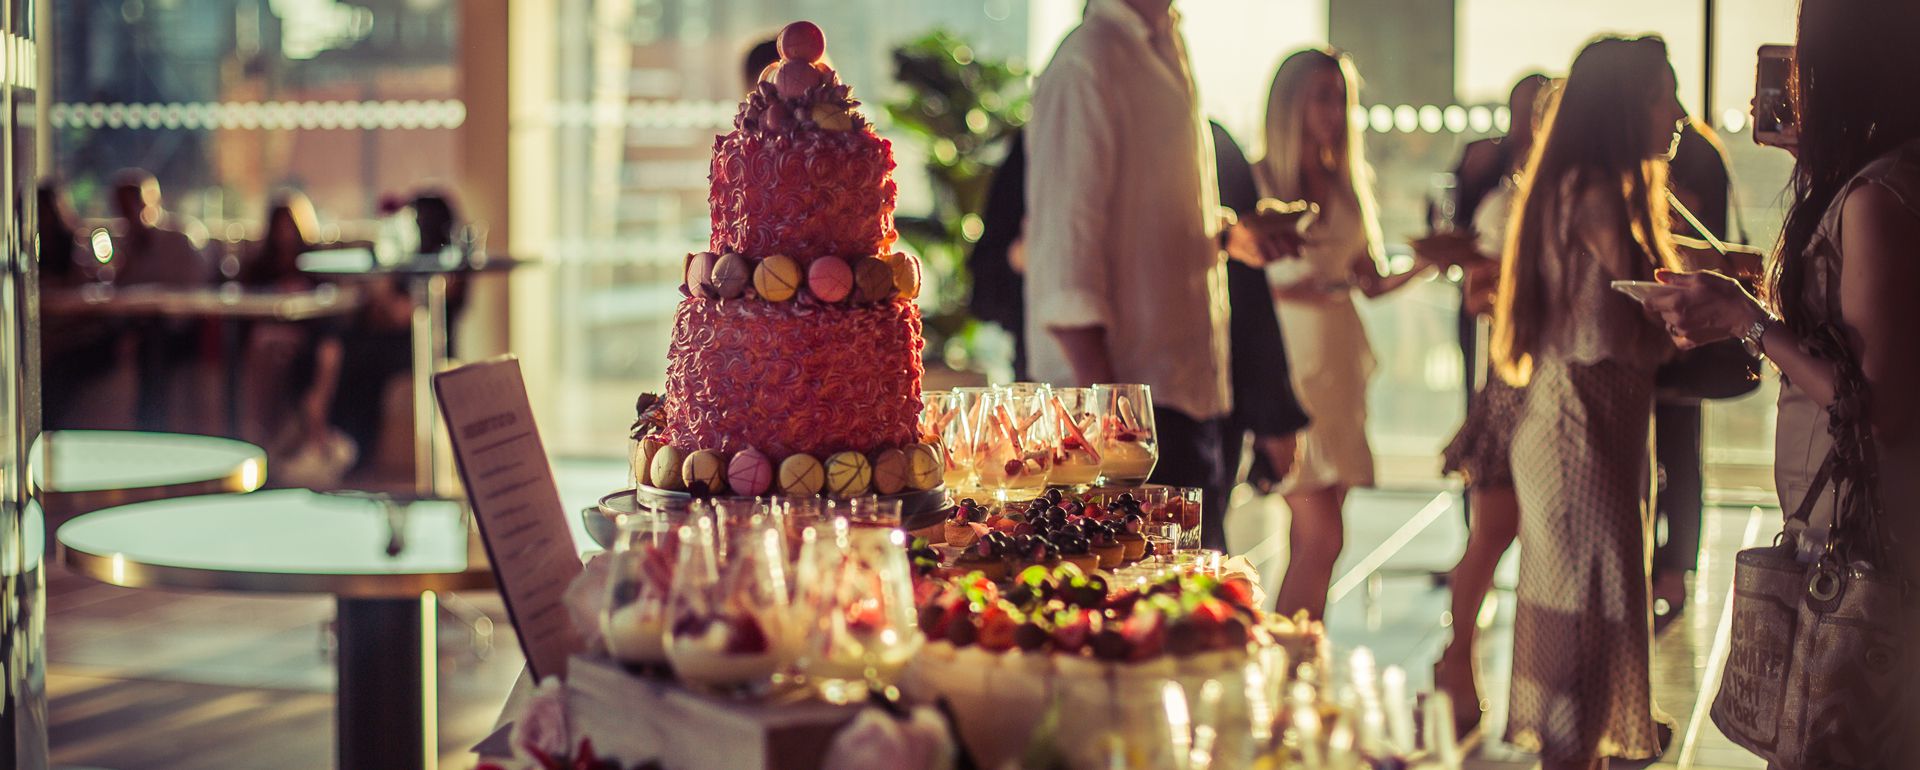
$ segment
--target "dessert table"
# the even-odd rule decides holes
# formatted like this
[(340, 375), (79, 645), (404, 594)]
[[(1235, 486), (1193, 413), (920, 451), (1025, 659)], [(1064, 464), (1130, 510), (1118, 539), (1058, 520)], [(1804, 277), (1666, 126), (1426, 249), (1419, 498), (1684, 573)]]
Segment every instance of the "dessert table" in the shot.
[(42, 433), (31, 450), (32, 479), (48, 517), (57, 522), (88, 511), (136, 502), (204, 494), (250, 492), (260, 487), (265, 477), (265, 457), (263, 449), (242, 441), (210, 436), (130, 431), (65, 430)]
[(321, 593), (336, 596), (338, 644), (336, 710), (337, 766), (357, 770), (415, 770), (437, 766), (435, 591), (492, 590), (495, 581), (459, 503), (435, 500), (411, 502), (294, 490), (272, 490), (245, 495), (209, 495), (130, 504), (83, 514), (58, 529), (60, 561), (69, 569), (104, 582), (125, 587), (230, 591), (252, 593)]
[(440, 469), (442, 458), (434, 440), (434, 427), (439, 421), (430, 378), (449, 361), (447, 299), (449, 278), (456, 276), (503, 273), (538, 262), (501, 256), (443, 254), (423, 254), (406, 262), (384, 263), (375, 260), (372, 250), (361, 248), (309, 252), (301, 257), (298, 268), (305, 273), (336, 279), (396, 279), (405, 281), (414, 307), (411, 321), (415, 464), (415, 494), (425, 497), (452, 492), (442, 487)]

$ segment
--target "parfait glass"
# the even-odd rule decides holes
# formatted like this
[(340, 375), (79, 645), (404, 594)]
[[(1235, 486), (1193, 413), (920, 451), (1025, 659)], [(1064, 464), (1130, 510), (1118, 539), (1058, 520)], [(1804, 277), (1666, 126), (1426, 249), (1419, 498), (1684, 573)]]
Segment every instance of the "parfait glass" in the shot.
[(1058, 424), (1058, 445), (1049, 479), (1049, 485), (1069, 488), (1076, 493), (1085, 493), (1095, 485), (1101, 473), (1102, 458), (1092, 437), (1097, 435), (1098, 413), (1094, 391), (1090, 388), (1067, 387), (1053, 389), (1052, 404)]
[(611, 551), (605, 602), (599, 621), (602, 637), (612, 658), (626, 667), (642, 670), (658, 670), (666, 665), (665, 638), (668, 625), (668, 600), (674, 574), (673, 556), (658, 541), (659, 516), (647, 513), (622, 514), (618, 519), (619, 534)]
[(1104, 486), (1137, 486), (1146, 483), (1157, 461), (1157, 440), (1150, 387), (1143, 384), (1096, 384), (1092, 388), (1098, 429), (1094, 441), (1101, 457), (1100, 484)]
[(668, 603), (671, 621), (666, 640), (666, 656), (677, 677), (689, 686), (718, 694), (755, 696), (769, 693), (778, 674), (791, 663), (787, 561), (781, 533), (765, 517), (754, 517), (732, 534), (733, 545), (724, 565), (721, 561), (714, 516), (701, 515), (680, 531), (681, 548)]
[(924, 390), (921, 394), (922, 409), (919, 417), (918, 428), (921, 441), (941, 441), (942, 437), (943, 423), (950, 419), (951, 413), (949, 403), (953, 392), (946, 390)]
[(911, 574), (906, 554), (904, 533), (896, 529), (858, 526), (839, 516), (810, 526), (805, 532), (796, 571), (796, 596), (791, 613), (798, 646), (795, 666), (810, 687), (828, 702), (845, 703), (861, 700), (872, 688), (890, 686), (924, 640), (916, 622)]
[(952, 390), (947, 397), (946, 412), (948, 416), (942, 424), (940, 436), (945, 455), (944, 486), (958, 498), (971, 494), (980, 487), (975, 473), (976, 429), (989, 405), (989, 397), (994, 389), (986, 387), (963, 387)]
[(975, 474), (981, 486), (1002, 502), (1036, 496), (1045, 490), (1058, 446), (1057, 418), (1054, 413), (1051, 388), (1043, 384), (1019, 383), (994, 390), (988, 397), (975, 429)]
[(1152, 522), (1173, 523), (1180, 525), (1176, 547), (1180, 550), (1201, 548), (1203, 489), (1194, 487), (1150, 486), (1140, 490), (1142, 505)]

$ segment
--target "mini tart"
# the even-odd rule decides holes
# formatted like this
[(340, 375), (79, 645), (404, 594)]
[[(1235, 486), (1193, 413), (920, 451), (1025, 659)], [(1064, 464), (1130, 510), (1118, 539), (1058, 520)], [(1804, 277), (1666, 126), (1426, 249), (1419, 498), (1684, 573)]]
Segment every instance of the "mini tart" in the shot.
[(955, 563), (956, 567), (966, 572), (979, 571), (989, 580), (998, 581), (1006, 578), (1009, 573), (1009, 566), (1006, 559), (991, 557), (979, 557), (969, 553), (960, 557)]
[[(1110, 545), (1096, 545), (1091, 547), (1091, 551), (1097, 559), (1098, 567), (1104, 569), (1112, 569), (1120, 566), (1124, 562), (1126, 547), (1117, 541)], [(1144, 548), (1144, 539), (1141, 544)]]
[(1123, 561), (1127, 563), (1139, 561), (1145, 557), (1148, 543), (1144, 535), (1137, 532), (1125, 532), (1118, 535), (1116, 539), (1124, 549)]
[(1090, 574), (1100, 565), (1100, 560), (1092, 553), (1085, 554), (1063, 554), (1061, 558), (1065, 562), (1073, 564), (1079, 568), (1083, 573)]
[(951, 520), (946, 520), (943, 527), (943, 534), (947, 545), (964, 548), (971, 547), (982, 534), (968, 522), (955, 522)]

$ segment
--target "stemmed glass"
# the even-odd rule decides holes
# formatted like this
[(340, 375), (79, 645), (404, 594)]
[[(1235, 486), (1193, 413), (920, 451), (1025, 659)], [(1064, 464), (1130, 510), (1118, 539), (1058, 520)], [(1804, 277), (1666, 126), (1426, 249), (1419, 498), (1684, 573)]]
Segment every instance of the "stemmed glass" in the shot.
[(630, 667), (650, 669), (664, 666), (667, 661), (664, 643), (668, 613), (668, 598), (674, 574), (673, 561), (667, 550), (658, 543), (659, 517), (651, 513), (622, 514), (618, 519), (619, 534), (611, 554), (607, 586), (607, 598), (600, 620), (602, 637), (613, 660)]
[(896, 529), (857, 526), (837, 516), (806, 529), (796, 570), (797, 593), (792, 615), (799, 646), (795, 667), (824, 700), (840, 704), (860, 700), (870, 688), (889, 685), (924, 641), (916, 622), (911, 574), (906, 555), (904, 533)]
[(792, 648), (787, 631), (790, 613), (786, 555), (781, 532), (764, 517), (755, 516), (732, 534), (733, 545), (723, 565), (716, 542), (719, 535), (712, 516), (702, 515), (680, 531), (681, 549), (669, 599), (671, 623), (666, 640), (666, 656), (679, 679), (690, 686), (724, 694), (763, 695), (770, 690), (776, 675), (792, 661)]
[(1101, 458), (1100, 484), (1107, 486), (1137, 486), (1146, 482), (1157, 461), (1157, 443), (1150, 387), (1143, 384), (1095, 384), (1093, 392), (1098, 431), (1094, 440)]
[(1051, 388), (1043, 384), (1020, 383), (996, 389), (989, 395), (975, 430), (975, 473), (982, 487), (992, 490), (999, 501), (1035, 496), (1044, 491), (1051, 472), (1058, 439)]
[(1068, 387), (1054, 389), (1052, 405), (1059, 423), (1058, 446), (1049, 480), (1050, 485), (1068, 487), (1077, 493), (1084, 493), (1093, 487), (1100, 475), (1102, 458), (1091, 436), (1097, 435), (1098, 416), (1094, 391), (1090, 388)]
[(941, 439), (946, 461), (943, 483), (948, 490), (958, 495), (978, 488), (979, 484), (975, 474), (975, 430), (988, 407), (988, 397), (993, 391), (989, 387), (960, 387), (948, 393), (945, 411), (947, 417), (941, 426)]

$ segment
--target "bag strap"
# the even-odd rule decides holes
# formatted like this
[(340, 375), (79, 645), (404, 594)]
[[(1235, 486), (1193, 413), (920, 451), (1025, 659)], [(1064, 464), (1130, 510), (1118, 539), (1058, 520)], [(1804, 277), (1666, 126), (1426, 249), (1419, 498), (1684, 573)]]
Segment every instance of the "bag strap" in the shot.
[(1878, 487), (1879, 464), (1869, 416), (1871, 395), (1858, 361), (1852, 355), (1844, 333), (1832, 321), (1816, 327), (1808, 338), (1808, 352), (1834, 366), (1836, 377), (1834, 401), (1828, 407), (1828, 430), (1834, 442), (1792, 518), (1808, 523), (1813, 506), (1831, 483), (1835, 500), (1833, 520), (1828, 526), (1828, 547), (1848, 559), (1862, 558), (1881, 562), (1892, 547), (1892, 534), (1885, 525)]

